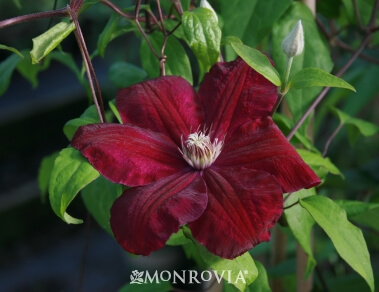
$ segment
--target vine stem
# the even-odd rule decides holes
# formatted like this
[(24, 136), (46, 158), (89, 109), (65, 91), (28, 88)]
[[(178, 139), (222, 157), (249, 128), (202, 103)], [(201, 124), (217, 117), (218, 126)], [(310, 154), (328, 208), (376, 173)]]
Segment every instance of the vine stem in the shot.
[(359, 28), (362, 30), (364, 30), (364, 28), (360, 15), (356, 0), (353, 0), (354, 9), (355, 17), (358, 23)]
[(284, 210), (288, 209), (294, 206), (299, 204), (299, 200), (287, 206), (283, 207)]
[[(111, 2), (107, 0), (100, 0), (100, 4), (101, 3), (107, 6), (116, 12), (120, 15), (128, 19), (134, 19), (134, 16), (126, 13), (124, 12), (117, 6)], [(140, 21), (144, 21), (140, 18), (139, 19)]]
[(46, 18), (60, 18), (69, 16), (69, 6), (66, 6), (66, 7), (56, 10), (41, 12), (30, 14), (15, 17), (0, 21), (0, 29), (9, 26), (25, 22), (30, 21)]
[[(325, 87), (319, 95), (313, 102), (307, 110), (302, 116), (287, 136), (287, 140), (291, 140), (292, 139), (294, 135), (304, 122), (306, 119), (313, 111), (317, 106), (324, 98), (329, 91), (331, 87)], [(340, 69), (336, 75), (338, 77), (342, 76), (346, 71), (353, 63), (361, 53), (368, 43), (370, 39), (372, 34), (370, 32), (365, 38), (358, 49), (351, 57), (345, 65)]]
[(315, 269), (316, 273), (319, 279), (324, 292), (330, 292), (330, 291), (325, 281), (324, 277), (320, 268), (317, 264), (315, 267)]
[(139, 30), (143, 36), (147, 44), (154, 55), (157, 59), (161, 59), (159, 55), (154, 48), (146, 34), (139, 21), (139, 15), (141, 3), (141, 0), (137, 0), (135, 9), (134, 20)]
[(156, 51), (146, 34), (139, 21), (139, 14), (141, 6), (141, 1), (143, 0), (137, 0), (135, 10), (134, 19), (136, 23), (139, 30), (143, 36), (146, 42), (154, 56), (159, 60), (160, 72), (160, 76), (165, 76), (166, 74), (165, 69), (165, 65), (167, 58), (167, 57), (164, 53), (168, 38), (169, 34), (171, 33), (167, 33), (164, 24), (164, 19), (161, 8), (160, 1), (156, 0), (157, 4), (158, 14), (158, 21), (155, 17), (154, 14), (151, 14), (154, 21), (159, 29), (162, 33), (164, 37), (162, 46), (161, 47), (160, 54)]
[(376, 16), (377, 16), (379, 5), (379, 0), (376, 0), (374, 4), (373, 10), (369, 23), (369, 29), (374, 29), (375, 27)]
[(270, 116), (273, 116), (279, 107), (279, 106), (283, 100), (285, 94), (281, 92), (280, 93), (279, 91), (278, 96), (276, 103), (274, 105), (272, 110), (271, 111)]
[[(334, 41), (336, 45), (340, 47), (342, 49), (347, 51), (354, 54), (355, 50), (347, 44), (342, 41), (338, 39), (335, 39)], [(374, 58), (362, 53), (362, 54), (359, 55), (359, 59), (360, 58), (369, 62), (379, 65), (379, 59)]]
[(183, 16), (181, 15), (185, 12), (183, 12), (183, 8), (180, 0), (169, 0), (172, 2), (175, 9), (179, 15), (179, 16)]
[(165, 76), (166, 74), (165, 68), (165, 64), (167, 60), (167, 56), (163, 53), (165, 53), (165, 48), (167, 43), (168, 37), (168, 33), (167, 35), (166, 30), (164, 24), (163, 16), (160, 3), (160, 0), (156, 0), (158, 8), (159, 21), (161, 25), (162, 28), (162, 32), (164, 36), (164, 40), (161, 49), (161, 56), (159, 60), (160, 62), (160, 76)]
[(77, 40), (86, 70), (87, 76), (89, 82), (94, 103), (96, 107), (99, 118), (101, 123), (106, 123), (106, 119), (105, 114), (102, 97), (100, 87), (96, 77), (95, 71), (92, 64), (85, 42), (76, 14), (73, 10), (69, 9), (69, 12), (72, 20), (75, 24), (76, 29), (74, 33)]
[[(57, 7), (57, 4), (58, 0), (54, 0), (53, 9), (53, 11), (56, 11)], [(48, 30), (50, 28), (52, 24), (53, 18), (50, 18), (47, 28)]]
[(342, 123), (339, 124), (339, 125), (331, 135), (328, 139), (325, 145), (324, 150), (322, 156), (325, 157), (327, 153), (329, 147), (331, 143), (342, 128), (344, 124)]

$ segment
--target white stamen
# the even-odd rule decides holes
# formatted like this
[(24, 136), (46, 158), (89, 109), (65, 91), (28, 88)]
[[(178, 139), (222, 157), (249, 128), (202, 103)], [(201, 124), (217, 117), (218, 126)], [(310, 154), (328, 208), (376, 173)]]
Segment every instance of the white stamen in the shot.
[(223, 140), (219, 142), (218, 138), (214, 138), (213, 144), (210, 140), (210, 137), (202, 132), (200, 130), (189, 135), (187, 140), (183, 144), (182, 140), (182, 149), (179, 150), (188, 164), (194, 168), (199, 169), (204, 169), (210, 166), (217, 158), (221, 152), (223, 145)]

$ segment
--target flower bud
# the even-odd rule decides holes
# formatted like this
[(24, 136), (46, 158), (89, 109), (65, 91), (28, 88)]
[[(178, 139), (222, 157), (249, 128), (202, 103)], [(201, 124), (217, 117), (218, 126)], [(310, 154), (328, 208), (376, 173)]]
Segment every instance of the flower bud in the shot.
[(302, 24), (300, 19), (292, 30), (284, 39), (282, 43), (282, 49), (284, 53), (287, 57), (293, 57), (301, 54), (303, 50), (304, 46), (304, 34)]
[(201, 0), (200, 5), (200, 7), (208, 9), (212, 11), (217, 21), (218, 21), (218, 17), (216, 13), (212, 7), (207, 0)]

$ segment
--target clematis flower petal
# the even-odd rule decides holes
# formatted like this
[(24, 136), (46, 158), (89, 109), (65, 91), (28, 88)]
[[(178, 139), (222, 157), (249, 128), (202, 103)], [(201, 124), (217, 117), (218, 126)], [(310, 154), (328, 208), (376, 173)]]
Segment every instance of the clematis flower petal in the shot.
[(162, 179), (146, 186), (127, 189), (114, 203), (111, 209), (111, 217), (110, 221), (112, 230), (117, 240), (122, 247), (133, 254), (148, 255), (152, 252), (163, 247), (171, 234), (177, 232), (180, 226), (197, 219), (203, 212), (207, 205), (207, 198), (206, 187), (203, 180), (198, 172), (193, 172), (187, 170)]
[(130, 124), (168, 135), (179, 147), (181, 143), (181, 135), (187, 137), (190, 133), (191, 129), (196, 129), (204, 123), (204, 114), (196, 93), (193, 88), (187, 81), (180, 77), (174, 76), (165, 76), (137, 84), (120, 90), (117, 95), (116, 104), (124, 124)]
[(211, 125), (215, 136), (219, 138), (225, 136), (226, 132), (229, 137), (236, 128), (248, 121), (258, 118), (264, 117), (269, 115), (277, 99), (277, 87), (262, 76), (245, 63), (242, 59), (239, 58), (234, 61), (226, 63), (218, 63), (213, 66), (210, 71), (205, 77), (203, 83), (199, 89), (199, 97), (203, 105), (206, 116), (206, 124)]
[(253, 121), (242, 125), (226, 143), (220, 157), (216, 160), (215, 164), (220, 167), (241, 166), (248, 168), (267, 172), (275, 176), (281, 185), (284, 192), (293, 192), (303, 188), (309, 188), (319, 184), (320, 180), (310, 167), (304, 162), (271, 119), (271, 117), (267, 117)]
[(153, 182), (161, 178), (169, 176), (188, 167), (174, 142), (164, 135), (129, 125), (111, 124), (94, 124), (80, 127), (71, 141), (71, 145), (80, 151), (99, 172), (112, 182), (119, 183), (130, 186), (138, 186)]
[(281, 215), (283, 203), (281, 186), (274, 177), (264, 172), (239, 168), (229, 169), (211, 168), (204, 171), (203, 178), (207, 185), (208, 197), (208, 207), (197, 221), (187, 224), (192, 232), (193, 236), (211, 252), (222, 257), (231, 259), (243, 253), (252, 248), (259, 243), (270, 239), (269, 229), (273, 227)]

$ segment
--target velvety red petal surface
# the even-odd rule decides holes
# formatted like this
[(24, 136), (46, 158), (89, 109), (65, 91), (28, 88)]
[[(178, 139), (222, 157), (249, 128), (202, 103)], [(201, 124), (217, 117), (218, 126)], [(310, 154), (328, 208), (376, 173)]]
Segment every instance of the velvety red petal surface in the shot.
[(274, 177), (264, 172), (242, 169), (218, 169), (212, 167), (204, 171), (203, 178), (207, 186), (208, 198), (208, 204), (207, 208), (198, 220), (188, 224), (192, 232), (193, 236), (211, 252), (222, 257), (230, 259), (234, 258), (249, 250), (262, 241), (268, 241), (270, 237), (269, 229), (273, 227), (281, 215), (283, 204), (281, 187)]
[(210, 71), (205, 77), (198, 94), (204, 108), (206, 122), (207, 126), (211, 125), (215, 135), (220, 138), (226, 134), (230, 136), (236, 128), (248, 121), (258, 118), (264, 117), (269, 115), (277, 99), (277, 87), (247, 65), (242, 59), (239, 58), (234, 61), (226, 63), (218, 63), (213, 66)]
[(71, 145), (80, 151), (99, 172), (112, 182), (119, 183), (130, 186), (137, 186), (146, 184), (168, 176), (189, 167), (183, 158), (174, 142), (164, 135), (128, 125), (112, 124), (94, 124), (80, 127), (71, 141)]
[(263, 119), (259, 119), (241, 126), (227, 142), (221, 154), (215, 162), (216, 166), (225, 167), (242, 166), (248, 168), (267, 172), (275, 176), (281, 185), (284, 192), (293, 192), (305, 188), (309, 188), (319, 184), (320, 180), (310, 167), (303, 161), (272, 120), (270, 116)]
[(206, 207), (208, 201), (206, 191), (206, 186), (198, 171), (187, 170), (176, 174), (153, 183), (146, 186), (133, 188), (126, 190), (114, 203), (111, 209), (111, 217), (110, 221), (112, 230), (119, 244), (126, 250), (134, 254), (144, 255), (148, 255), (153, 251), (162, 248), (172, 233), (178, 232), (180, 226), (195, 220), (202, 214)]
[(165, 76), (137, 84), (118, 91), (116, 100), (116, 104), (124, 124), (130, 124), (168, 135), (174, 141), (180, 146), (182, 134), (185, 138), (190, 134), (191, 128), (193, 132), (199, 125), (203, 125), (204, 121), (204, 115), (203, 110), (199, 103), (197, 95), (193, 88), (187, 81), (180, 77), (174, 76)]

